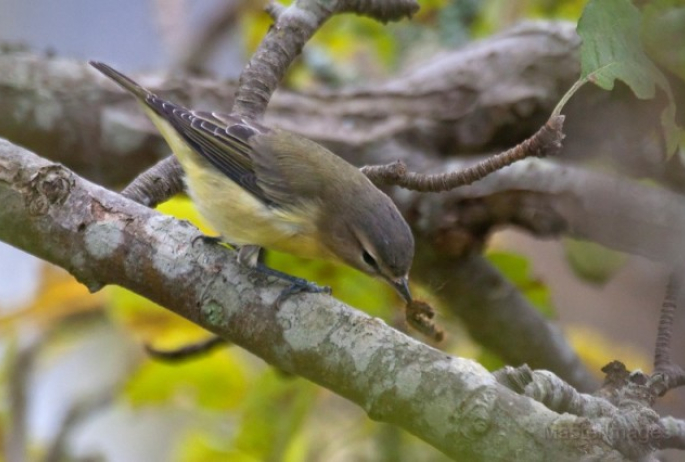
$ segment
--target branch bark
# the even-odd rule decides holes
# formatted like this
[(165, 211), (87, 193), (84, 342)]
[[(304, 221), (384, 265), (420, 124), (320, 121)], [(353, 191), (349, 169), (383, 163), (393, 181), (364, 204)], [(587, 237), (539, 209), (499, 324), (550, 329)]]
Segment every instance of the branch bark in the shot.
[(140, 294), (240, 346), (281, 369), (307, 378), (362, 406), (371, 418), (403, 427), (456, 459), (491, 460), (524, 454), (528, 460), (577, 460), (589, 451), (623, 459), (601, 441), (593, 441), (590, 449), (585, 442), (549, 437), (549, 430), (572, 417), (563, 417), (500, 386), (491, 374), (472, 361), (451, 357), (406, 336), (388, 326), (325, 295), (308, 294), (287, 299), (278, 310), (272, 306), (281, 288), (266, 278), (236, 265), (233, 252), (194, 240), (200, 231), (188, 224), (160, 214), (80, 178), (68, 169), (40, 158), (3, 140), (0, 145), (0, 239), (69, 270), (78, 279), (94, 291), (106, 284), (118, 284)]

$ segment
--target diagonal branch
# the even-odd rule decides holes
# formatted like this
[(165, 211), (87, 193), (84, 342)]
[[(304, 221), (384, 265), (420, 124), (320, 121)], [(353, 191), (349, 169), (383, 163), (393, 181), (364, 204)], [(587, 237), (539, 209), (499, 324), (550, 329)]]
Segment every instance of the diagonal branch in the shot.
[(432, 288), (441, 305), (461, 319), (471, 336), (480, 344), (499, 355), (507, 364), (516, 365), (527, 363), (532, 367), (547, 369), (563, 377), (573, 386), (583, 391), (594, 390), (597, 385), (596, 381), (564, 338), (558, 327), (541, 315), (521, 294), (517, 289), (500, 274), (480, 255), (474, 254), (462, 257), (453, 257), (425, 248), (428, 244), (423, 239), (416, 242), (419, 246), (411, 280)]
[(320, 1), (316, 0), (297, 0), (287, 8), (272, 6), (268, 9), (275, 22), (253, 55), (241, 74), (232, 112), (252, 118), (258, 119), (262, 117), (272, 95), (291, 64), (300, 53), (306, 43), (323, 24), (333, 15), (348, 12), (370, 17), (382, 22), (395, 21), (412, 15), (420, 8), (416, 0), (367, 0), (362, 2), (349, 0)]
[[(5, 141), (0, 141), (0, 239), (69, 270), (78, 280), (95, 290), (106, 284), (119, 284), (165, 307), (253, 353), (277, 367), (302, 376), (333, 391), (363, 407), (371, 418), (401, 426), (453, 457), (463, 460), (497, 460), (519, 451), (535, 455), (530, 460), (579, 460), (588, 445), (560, 439), (549, 439), (546, 430), (554, 425), (558, 415), (500, 386), (488, 372), (472, 361), (447, 356), (328, 296), (315, 294), (291, 297), (276, 311), (272, 304), (282, 289), (265, 277), (238, 266), (231, 251), (192, 241), (200, 232), (193, 226), (163, 215), (88, 182), (63, 167), (40, 158)], [(603, 441), (594, 441), (593, 448), (601, 453), (617, 456)]]

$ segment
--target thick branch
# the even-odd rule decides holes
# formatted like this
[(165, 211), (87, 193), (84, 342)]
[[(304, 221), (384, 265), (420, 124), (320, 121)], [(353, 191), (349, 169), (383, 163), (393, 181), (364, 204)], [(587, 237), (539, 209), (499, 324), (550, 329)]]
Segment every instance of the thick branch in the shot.
[[(402, 334), (379, 321), (323, 295), (310, 294), (287, 299), (277, 311), (271, 306), (283, 287), (235, 264), (233, 252), (193, 240), (199, 231), (188, 224), (160, 214), (85, 181), (68, 170), (3, 141), (0, 150), (0, 239), (69, 270), (75, 277), (93, 289), (112, 283), (128, 288), (243, 347), (285, 371), (293, 372), (328, 388), (362, 406), (372, 418), (400, 425), (453, 457), (465, 460), (495, 460), (514, 453), (528, 454), (531, 460), (577, 460), (588, 447), (574, 447), (574, 441), (547, 438), (547, 431), (559, 416), (501, 387), (487, 371), (471, 361), (448, 356)], [(610, 454), (602, 441), (593, 442), (593, 450)]]
[[(497, 172), (478, 182), (441, 195), (437, 200), (418, 194), (411, 196), (419, 204), (414, 208), (427, 211), (421, 217), (423, 230), (435, 236), (458, 224), (459, 217), (446, 213), (454, 209), (455, 205), (468, 199), (487, 197), (495, 194), (515, 191), (530, 197), (543, 195), (527, 213), (531, 221), (542, 220), (549, 216), (560, 218), (565, 222), (565, 227), (552, 229), (550, 235), (558, 235), (561, 230), (567, 235), (593, 241), (613, 249), (647, 257), (654, 260), (676, 264), (682, 261), (685, 254), (685, 204), (680, 195), (661, 188), (644, 184), (614, 175), (590, 171), (584, 168), (562, 165), (543, 159), (526, 159)], [(465, 167), (463, 162), (446, 162), (440, 169), (457, 170)], [(411, 199), (405, 195), (397, 194), (398, 199), (410, 205)], [(521, 205), (518, 201), (511, 205)]]
[[(454, 51), (440, 55), (402, 76), (361, 88), (296, 95), (280, 89), (272, 98), (267, 116), (268, 123), (297, 132), (316, 140), (335, 145), (336, 151), (359, 165), (385, 163), (401, 158), (415, 169), (421, 162), (398, 156), (397, 148), (385, 153), (359, 148), (383, 140), (411, 142), (414, 150), (431, 156), (438, 150), (448, 150), (445, 154), (499, 150), (517, 143), (534, 132), (548, 117), (557, 100), (572, 83), (578, 71), (577, 50), (579, 40), (571, 23), (536, 23), (518, 27)], [(0, 134), (36, 152), (50, 153), (53, 160), (60, 161), (101, 184), (120, 185), (168, 154), (168, 149), (129, 95), (108, 84), (85, 63), (27, 53), (0, 53), (0, 110), (5, 116), (0, 119)], [(189, 107), (230, 112), (236, 85), (204, 79), (182, 79), (168, 75), (134, 76), (141, 83), (163, 96)], [(582, 107), (579, 112), (602, 115), (597, 107), (591, 112)], [(567, 129), (576, 120), (569, 115)], [(572, 145), (575, 139), (567, 139), (567, 146)]]
[(532, 367), (548, 369), (562, 376), (575, 387), (585, 391), (595, 390), (597, 383), (556, 327), (531, 306), (511, 283), (506, 280), (480, 255), (449, 258), (434, 249), (426, 248), (430, 242), (420, 241), (412, 277), (416, 281), (431, 288), (444, 306), (458, 316), (464, 323), (475, 340), (500, 355), (507, 364), (516, 365), (527, 363)]

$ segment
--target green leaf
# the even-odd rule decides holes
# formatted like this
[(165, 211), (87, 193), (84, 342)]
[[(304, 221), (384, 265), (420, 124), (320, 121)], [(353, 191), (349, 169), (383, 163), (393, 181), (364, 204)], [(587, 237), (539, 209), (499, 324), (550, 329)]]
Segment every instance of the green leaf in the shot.
[(657, 87), (665, 92), (668, 102), (661, 118), (668, 154), (673, 153), (677, 147), (680, 135), (675, 120), (676, 109), (672, 90), (666, 78), (645, 53), (640, 37), (642, 19), (640, 11), (628, 0), (590, 0), (584, 10), (577, 27), (577, 31), (583, 40), (581, 51), (581, 81), (589, 81), (606, 90), (612, 90), (616, 79), (620, 80), (627, 84), (639, 99), (651, 99), (655, 97)]
[(152, 360), (143, 363), (125, 386), (125, 395), (131, 404), (138, 407), (163, 405), (171, 402), (190, 408), (198, 407), (224, 411), (237, 408), (243, 401), (248, 391), (245, 367), (234, 351), (226, 349), (213, 352), (207, 356), (190, 361), (170, 364)]
[(653, 60), (680, 78), (685, 82), (685, 6), (682, 0), (653, 0), (644, 6), (641, 36), (648, 54)]
[(502, 368), (507, 365), (501, 358), (500, 356), (487, 349), (483, 349), (477, 357), (475, 358), (478, 363), (484, 367), (489, 371), (494, 371)]
[[(270, 369), (252, 384), (250, 393), (246, 398), (241, 425), (234, 442), (234, 449), (245, 457), (251, 457), (260, 461), (282, 461), (297, 460), (297, 454), (307, 454), (307, 440), (302, 438), (301, 430), (315, 400), (318, 388), (313, 384), (300, 378), (284, 377), (283, 373)], [(298, 460), (306, 460), (305, 456)]]
[(487, 253), (487, 258), (498, 270), (504, 274), (511, 283), (515, 285), (531, 304), (535, 306), (541, 313), (550, 318), (555, 317), (555, 312), (553, 306), (549, 289), (538, 279), (531, 274), (531, 269), (529, 261), (524, 257), (515, 253), (496, 251), (491, 251)]
[(623, 266), (626, 260), (626, 256), (622, 253), (611, 250), (595, 243), (570, 239), (565, 239), (564, 246), (567, 260), (576, 275), (587, 281), (598, 284), (604, 284)]

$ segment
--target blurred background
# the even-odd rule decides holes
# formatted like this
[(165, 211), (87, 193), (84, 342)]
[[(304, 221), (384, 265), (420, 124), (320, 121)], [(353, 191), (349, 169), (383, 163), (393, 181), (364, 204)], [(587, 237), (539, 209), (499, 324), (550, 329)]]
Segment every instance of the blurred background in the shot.
[[(204, 338), (209, 334), (143, 299), (114, 286), (91, 295), (68, 274), (0, 242), (0, 349), (2, 398), (0, 405), (1, 451), (9, 461), (265, 461), (446, 461), (437, 450), (390, 426), (371, 422), (360, 409), (307, 381), (280, 373), (239, 348), (223, 348), (190, 362), (167, 364), (149, 359), (142, 346), (147, 343), (159, 348), (174, 348)], [(100, 59), (128, 73), (162, 70), (211, 74), (235, 79), (268, 27), (270, 20), (262, 11), (264, 2), (241, 0), (98, 0), (0, 0), (0, 46), (21, 45), (32, 51), (78, 60)], [(668, 273), (661, 265), (578, 241), (539, 241), (521, 232), (505, 230), (492, 236), (487, 255), (545, 314), (556, 321), (591, 370), (600, 378), (599, 367), (618, 358), (630, 369), (650, 370), (657, 318)], [(284, 84), (296, 89), (337, 87), (390, 76), (421, 57), (448, 50), (530, 18), (551, 18), (577, 21), (585, 1), (515, 0), (426, 0), (414, 21), (384, 26), (351, 15), (335, 18), (312, 40)], [(350, 270), (271, 254), (270, 263), (332, 287), (338, 297), (392, 323), (402, 305), (386, 287)], [(472, 357), (493, 369), (502, 365), (498, 359), (470, 340), (456, 319), (440, 317), (449, 337), (440, 347), (456, 355)], [(164, 212), (191, 220), (208, 232), (186, 198), (177, 198), (160, 207)], [(681, 417), (685, 412), (684, 393), (670, 393), (659, 409)], [(676, 329), (685, 329), (681, 316)], [(677, 355), (683, 360), (681, 341)]]

